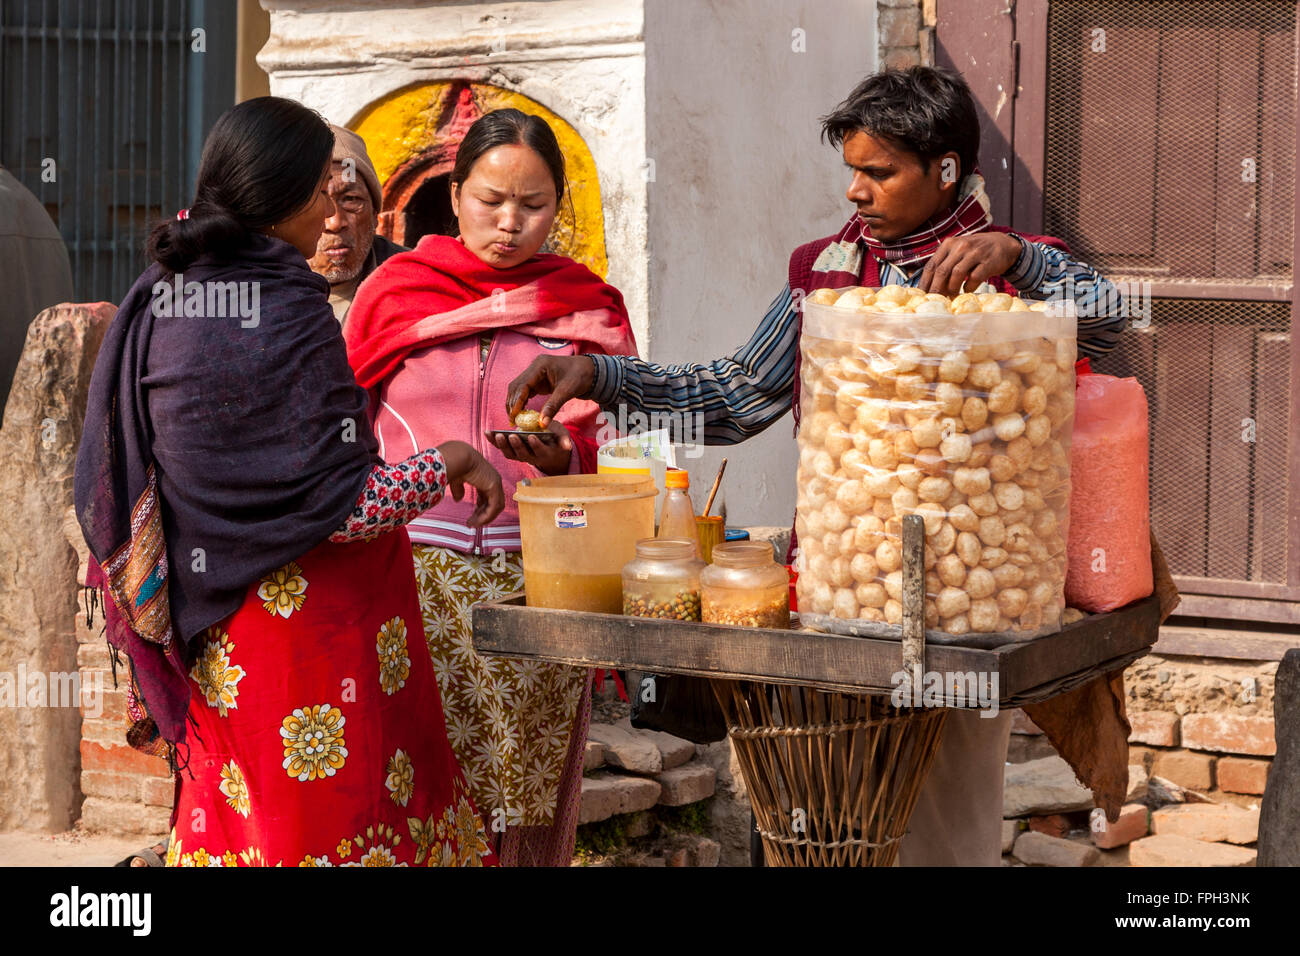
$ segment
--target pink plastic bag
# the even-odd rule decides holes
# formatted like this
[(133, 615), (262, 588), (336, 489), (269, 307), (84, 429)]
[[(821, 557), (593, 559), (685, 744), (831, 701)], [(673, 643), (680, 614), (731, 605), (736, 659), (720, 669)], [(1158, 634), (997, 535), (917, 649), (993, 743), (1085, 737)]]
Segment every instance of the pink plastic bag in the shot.
[(1148, 471), (1148, 408), (1144, 391), (1136, 379), (1086, 373), (1078, 378), (1071, 455), (1072, 488), (1068, 537), (1068, 566), (1065, 590), (1066, 605), (1094, 613), (1114, 610), (1153, 593), (1149, 524)]

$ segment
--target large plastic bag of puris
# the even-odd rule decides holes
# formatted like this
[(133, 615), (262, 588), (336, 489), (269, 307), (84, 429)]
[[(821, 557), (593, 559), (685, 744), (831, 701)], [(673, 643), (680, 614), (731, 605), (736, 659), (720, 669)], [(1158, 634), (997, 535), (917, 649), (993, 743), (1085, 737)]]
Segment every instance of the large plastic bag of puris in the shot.
[(881, 289), (817, 290), (805, 300), (801, 341), (799, 461), (796, 529), (799, 541), (797, 595), (801, 623), (819, 630), (852, 635), (899, 637), (902, 617), (901, 518), (914, 512), (925, 519), (925, 619), (928, 641), (989, 646), (1059, 631), (1063, 609), (1070, 485), (1070, 433), (1074, 407), (1076, 320), (1069, 306), (1026, 301), (1003, 294), (927, 295), (916, 290), (891, 285)]
[(1078, 379), (1072, 453), (1073, 487), (1069, 531), (1066, 591), (1067, 605), (1095, 613), (1114, 610), (1153, 593), (1153, 583), (1149, 526), (1148, 474), (1148, 407), (1144, 391), (1137, 380), (1090, 373)]

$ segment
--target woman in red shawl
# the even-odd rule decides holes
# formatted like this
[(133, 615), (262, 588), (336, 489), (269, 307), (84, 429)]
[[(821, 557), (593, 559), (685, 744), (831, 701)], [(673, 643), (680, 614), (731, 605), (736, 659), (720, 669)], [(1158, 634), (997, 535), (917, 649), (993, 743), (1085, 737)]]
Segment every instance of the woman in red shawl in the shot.
[(484, 431), (512, 427), (505, 414), (507, 384), (538, 355), (634, 354), (635, 346), (621, 295), (582, 265), (566, 257), (541, 253), (564, 192), (564, 160), (553, 133), (543, 120), (509, 108), (484, 115), (471, 127), (461, 144), (451, 178), (451, 202), (459, 224), (459, 237), (425, 236), (414, 250), (389, 259), (361, 286), (344, 333), (357, 381), (371, 392), (371, 415), (382, 456), (399, 461), (417, 448), (451, 439), (470, 440), (503, 475), (507, 505), (495, 523), (478, 529), (467, 524), (471, 503), (442, 501), (409, 525), (426, 632), (442, 694), (449, 736), (503, 865), (568, 866), (573, 850), (591, 696), (590, 671), (556, 665), (482, 658), (472, 649), (471, 605), (522, 589), (519, 521), (512, 488), (524, 477), (594, 471), (598, 408), (593, 403), (570, 403), (542, 438), (488, 440)]
[(323, 280), (306, 266), (333, 206), (327, 191), (334, 135), (317, 114), (287, 99), (261, 97), (239, 104), (218, 118), (204, 145), (193, 204), (150, 236), (150, 266), (126, 295), (97, 355), (76, 469), (76, 510), (93, 559), (90, 584), (102, 586), (109, 641), (130, 656), (129, 743), (170, 760), (178, 778), (168, 865), (479, 865), (493, 862), (485, 830), (450, 749), (432, 667), (422, 650), (421, 616), (403, 524), (444, 497), (472, 484), (481, 505), (468, 524), (490, 522), (503, 505), (500, 477), (463, 441), (423, 447), (396, 464), (381, 462)]

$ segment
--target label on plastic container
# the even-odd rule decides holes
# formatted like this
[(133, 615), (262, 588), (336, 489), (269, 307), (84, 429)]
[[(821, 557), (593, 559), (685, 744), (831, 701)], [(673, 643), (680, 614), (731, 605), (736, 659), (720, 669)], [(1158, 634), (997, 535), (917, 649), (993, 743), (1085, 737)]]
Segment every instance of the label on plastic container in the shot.
[(587, 517), (584, 505), (566, 504), (557, 508), (555, 512), (555, 526), (559, 529), (574, 529), (587, 527)]

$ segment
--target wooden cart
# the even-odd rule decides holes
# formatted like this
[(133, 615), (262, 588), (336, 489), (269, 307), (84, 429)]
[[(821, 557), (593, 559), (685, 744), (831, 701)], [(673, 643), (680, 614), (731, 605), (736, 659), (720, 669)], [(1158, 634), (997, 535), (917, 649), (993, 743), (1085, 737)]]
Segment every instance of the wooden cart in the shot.
[[(1015, 707), (1056, 696), (1145, 655), (1157, 637), (1161, 614), (1155, 594), (1109, 614), (1091, 616), (1063, 627), (1058, 634), (989, 648), (924, 643), (920, 517), (910, 516), (904, 522), (904, 618), (901, 640), (862, 638), (806, 631), (738, 627), (526, 607), (522, 593), (473, 608), (474, 644), (482, 654), (557, 663), (709, 677), (724, 713), (763, 840), (767, 865), (893, 865), (917, 795), (936, 752), (950, 706), (980, 707), (979, 688), (996, 691), (997, 707)], [(911, 682), (914, 674), (944, 674), (944, 699), (939, 707)]]

